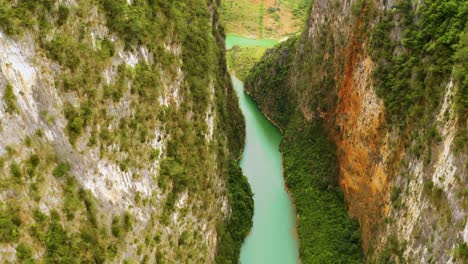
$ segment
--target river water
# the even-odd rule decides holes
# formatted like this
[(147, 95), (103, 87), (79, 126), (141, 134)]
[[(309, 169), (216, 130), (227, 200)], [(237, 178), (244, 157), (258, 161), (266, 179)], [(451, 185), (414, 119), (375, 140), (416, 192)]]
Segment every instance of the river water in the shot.
[[(298, 252), (298, 244), (295, 233), (295, 214), (291, 200), (284, 186), (281, 164), (282, 160), (279, 150), (279, 145), (282, 136), (278, 129), (265, 118), (251, 98), (244, 93), (243, 83), (232, 75), (234, 87), (239, 97), (240, 107), (245, 117), (246, 125), (246, 143), (242, 159), (240, 164), (251, 185), (254, 196), (254, 207), (253, 228), (242, 246), (240, 259), (242, 264), (290, 264), (299, 263)], [(247, 39), (246, 45), (252, 45), (252, 39)], [(236, 37), (236, 45), (239, 45), (239, 37)], [(227, 44), (232, 44), (228, 35)], [(262, 45), (266, 42), (259, 41)]]
[(277, 43), (279, 43), (275, 40), (267, 39), (257, 39), (240, 36), (230, 34), (226, 36), (226, 47), (227, 49), (231, 49), (234, 45), (243, 46), (248, 46), (267, 47), (272, 47)]

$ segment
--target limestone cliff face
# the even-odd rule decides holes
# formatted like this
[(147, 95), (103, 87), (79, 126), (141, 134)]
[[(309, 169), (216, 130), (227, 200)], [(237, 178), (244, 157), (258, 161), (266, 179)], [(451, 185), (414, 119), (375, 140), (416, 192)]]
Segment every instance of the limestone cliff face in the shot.
[[(382, 100), (378, 98), (373, 89), (371, 75), (373, 63), (366, 51), (366, 39), (364, 35), (363, 14), (365, 10), (358, 10), (358, 14), (352, 15), (353, 1), (338, 2), (316, 1), (311, 10), (309, 21), (298, 45), (295, 66), (292, 70), (291, 87), (296, 95), (302, 113), (306, 120), (323, 117), (329, 125), (331, 134), (337, 145), (340, 170), (339, 183), (345, 193), (349, 208), (350, 215), (359, 218), (362, 230), (363, 245), (366, 249), (373, 234), (374, 224), (380, 221), (388, 209), (387, 198), (389, 168), (384, 165), (390, 153), (387, 153), (387, 131), (382, 127), (384, 120), (384, 109)], [(327, 92), (320, 88), (328, 82), (332, 82)], [(302, 69), (308, 63), (313, 65), (308, 67), (309, 72), (305, 73)], [(325, 100), (323, 107), (316, 101)]]
[[(147, 5), (130, 1), (114, 1), (112, 7), (119, 5), (131, 15), (143, 10), (147, 16), (153, 10), (167, 28), (144, 28), (144, 32), (154, 33), (157, 38), (149, 43), (142, 40), (132, 41), (133, 36), (123, 36), (118, 33), (117, 22), (107, 23), (116, 13), (105, 16), (110, 10), (94, 1), (49, 1), (50, 6), (25, 7), (2, 3), (3, 20), (11, 13), (11, 22), (18, 22), (0, 30), (0, 130), (0, 201), (0, 234), (0, 262), (15, 262), (32, 260), (111, 263), (129, 261), (152, 263), (196, 262), (213, 263), (219, 242), (217, 231), (230, 213), (226, 189), (228, 160), (237, 158), (242, 140), (242, 120), (224, 63), (224, 40), (217, 21), (217, 1), (204, 1), (192, 6), (201, 10), (191, 24), (197, 24), (202, 30), (198, 34), (209, 46), (203, 55), (210, 56), (212, 67), (203, 69), (204, 75), (196, 88), (190, 80), (199, 77), (185, 56), (195, 50), (183, 43), (184, 33), (174, 30), (177, 16), (166, 13), (166, 3)], [(133, 20), (122, 23), (133, 23), (134, 34), (140, 33), (139, 24)], [(142, 12), (135, 17), (145, 22)], [(25, 10), (24, 17), (14, 17)]]
[[(299, 111), (306, 122), (322, 120), (327, 124), (329, 135), (336, 143), (339, 166), (339, 184), (344, 192), (350, 216), (358, 219), (361, 227), (363, 244), (367, 261), (380, 263), (391, 260), (413, 263), (437, 263), (462, 262), (467, 259), (459, 254), (461, 248), (466, 248), (468, 227), (466, 221), (467, 209), (465, 192), (468, 182), (465, 164), (467, 160), (466, 145), (456, 147), (454, 141), (455, 135), (466, 128), (466, 119), (460, 119), (460, 111), (455, 110), (456, 92), (460, 93), (463, 84), (454, 82), (450, 74), (439, 83), (442, 92), (436, 108), (428, 115), (430, 121), (419, 127), (413, 119), (405, 128), (400, 128), (390, 121), (390, 112), (381, 96), (376, 92), (375, 71), (383, 62), (372, 55), (373, 33), (387, 14), (395, 14), (389, 21), (393, 29), (386, 29), (391, 41), (397, 43), (393, 55), (398, 56), (403, 50), (403, 24), (407, 23), (394, 7), (403, 1), (319, 1), (313, 3), (306, 26), (295, 48), (296, 52), (289, 71), (287, 90), (290, 105)], [(437, 140), (431, 141), (427, 149), (430, 154), (424, 158), (413, 153), (419, 137), (432, 126), (439, 136)], [(247, 89), (254, 91), (269, 88), (254, 80)], [(407, 5), (415, 12), (428, 3), (422, 2)], [(254, 97), (260, 97), (261, 93), (252, 92)], [(257, 100), (262, 108), (264, 98)], [(261, 92), (267, 94), (275, 91)]]

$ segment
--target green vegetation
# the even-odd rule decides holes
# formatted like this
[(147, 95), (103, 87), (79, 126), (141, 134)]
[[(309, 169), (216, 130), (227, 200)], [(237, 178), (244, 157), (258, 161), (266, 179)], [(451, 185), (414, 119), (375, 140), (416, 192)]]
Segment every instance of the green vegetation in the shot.
[(14, 161), (10, 166), (10, 175), (13, 177), (17, 179), (21, 179), (23, 175), (22, 176), (22, 171), (20, 166), (16, 163)]
[(466, 263), (468, 260), (468, 247), (467, 243), (463, 242), (464, 243), (460, 243), (455, 249), (454, 254), (454, 258), (463, 262), (461, 263)]
[[(6, 243), (16, 247), (18, 263), (33, 263), (43, 261), (50, 263), (103, 263), (104, 259), (111, 259), (112, 255), (109, 247), (118, 245), (118, 241), (109, 239), (105, 231), (108, 226), (98, 222), (96, 206), (92, 195), (88, 192), (81, 190), (77, 182), (68, 174), (69, 166), (65, 163), (56, 164), (56, 158), (48, 144), (41, 142), (39, 137), (33, 135), (30, 140), (35, 152), (30, 154), (29, 157), (18, 163), (8, 160), (10, 170), (0, 170), (0, 178), (2, 176), (1, 189), (14, 192), (15, 196), (6, 198), (0, 205), (0, 243)], [(58, 191), (63, 193), (63, 202), (58, 206), (48, 215), (39, 211), (39, 205), (44, 189), (49, 188), (51, 181), (56, 183), (53, 188)], [(44, 252), (43, 258), (34, 261), (33, 257), (39, 251)], [(25, 177), (25, 171), (31, 177)], [(27, 189), (23, 193), (17, 190)]]
[(250, 70), (254, 65), (262, 56), (267, 49), (264, 47), (244, 47), (234, 46), (233, 48), (227, 51), (227, 62), (230, 69), (230, 73), (234, 75), (241, 80), (245, 80)]
[(126, 212), (123, 216), (124, 217), (116, 216), (112, 219), (111, 231), (113, 235), (117, 238), (120, 238), (124, 236), (127, 232), (131, 231), (132, 225), (132, 219), (130, 213)]
[(88, 51), (86, 46), (84, 44), (77, 41), (70, 36), (64, 34), (60, 34), (53, 39), (49, 42), (45, 43), (45, 47), (48, 53), (48, 57), (58, 62), (62, 65), (71, 69), (75, 71), (81, 62), (81, 58), (80, 54)]
[(41, 32), (45, 32), (55, 27), (59, 28), (66, 23), (70, 14), (69, 8), (62, 4), (55, 5), (56, 1), (54, 0), (43, 0), (39, 1), (31, 0), (27, 0), (16, 2), (5, 0), (0, 0), (0, 26), (6, 34), (18, 36), (23, 34), (26, 30), (37, 29)]
[[(246, 89), (255, 99), (261, 109), (266, 112), (281, 128), (285, 127), (290, 117), (291, 111), (287, 90), (287, 81), (291, 65), (295, 52), (295, 47), (298, 37), (292, 37), (286, 41), (278, 44), (272, 49), (267, 50), (261, 60), (255, 63), (254, 67), (250, 69), (249, 73), (245, 78)], [(265, 74), (269, 75), (266, 78)]]
[(400, 187), (394, 186), (391, 190), (391, 196), (392, 206), (396, 208), (400, 208), (401, 206), (401, 202), (400, 195), (402, 191)]
[(56, 263), (79, 263), (80, 257), (79, 255), (81, 250), (75, 250), (73, 244), (77, 243), (63, 228), (61, 223), (60, 218), (57, 212), (52, 212), (48, 230), (45, 234), (45, 244), (47, 249), (46, 260), (47, 262)]
[(32, 256), (32, 252), (30, 247), (26, 244), (22, 242), (20, 242), (16, 248), (17, 255), (17, 259), (19, 259), (23, 263), (27, 264), (31, 264), (35, 263), (35, 262)]
[[(79, 232), (75, 233), (67, 232), (64, 228), (58, 212), (52, 211), (50, 217), (36, 210), (35, 217), (36, 223), (30, 227), (30, 233), (32, 237), (36, 239), (38, 243), (42, 244), (46, 249), (45, 261), (49, 263), (103, 263), (105, 259), (111, 259), (116, 254), (112, 249), (118, 241), (109, 239), (105, 231), (101, 230), (94, 224), (90, 218), (82, 224)], [(86, 205), (85, 209), (89, 212)]]
[(8, 83), (5, 88), (3, 99), (6, 104), (7, 108), (6, 111), (9, 113), (17, 113), (19, 112), (19, 108), (18, 108), (16, 96), (15, 96), (12, 85)]
[(253, 205), (252, 193), (247, 178), (242, 173), (240, 166), (236, 162), (232, 162), (229, 166), (228, 192), (229, 194), (228, 200), (232, 209), (232, 213), (225, 226), (221, 226), (218, 230), (219, 234), (218, 235), (221, 239), (218, 248), (218, 253), (216, 259), (216, 263), (238, 263), (241, 245), (252, 226), (253, 210), (254, 203)]
[(67, 20), (70, 14), (70, 11), (68, 7), (62, 4), (60, 4), (58, 8), (58, 15), (57, 24), (60, 26), (62, 26)]
[(286, 182), (296, 206), (298, 217), (298, 233), (301, 241), (300, 250), (300, 255), (303, 263), (361, 263), (363, 256), (361, 249), (359, 224), (348, 217), (342, 192), (337, 185), (338, 170), (334, 145), (327, 137), (326, 132), (319, 123), (307, 123), (303, 121), (293, 120), (286, 130), (280, 149), (283, 155), (284, 173)]
[(160, 152), (160, 150), (158, 149), (153, 149), (150, 154), (150, 158), (151, 160), (155, 160), (159, 158)]
[(21, 224), (21, 220), (19, 217), (19, 212), (9, 207), (4, 209), (5, 205), (1, 204), (0, 213), (0, 242), (3, 243), (16, 242), (19, 236), (19, 228)]
[[(155, 11), (169, 11), (171, 4), (169, 3), (166, 4), (161, 1), (152, 1), (153, 4), (146, 3), (146, 1), (138, 1), (132, 5), (128, 5), (128, 2), (122, 1), (102, 0), (101, 2), (103, 10), (107, 16), (107, 24), (109, 28), (123, 37), (128, 48), (134, 45), (145, 43), (151, 37), (147, 29), (152, 28), (155, 26), (152, 22), (157, 19)], [(158, 34), (162, 30), (158, 30), (154, 33)], [(148, 11), (154, 11), (152, 12), (146, 12)]]
[(290, 7), (294, 16), (302, 21), (304, 24), (307, 16), (307, 13), (312, 2), (312, 0), (282, 0), (279, 2), (284, 2), (288, 3), (286, 5)]
[(37, 167), (39, 166), (40, 162), (40, 160), (37, 154), (31, 154), (29, 158), (26, 162), (26, 166), (28, 175), (31, 177), (35, 176)]
[(52, 175), (59, 178), (65, 176), (68, 172), (70, 168), (69, 164), (65, 162), (61, 162), (56, 166), (52, 172)]
[(5, 33), (12, 35), (18, 35), (23, 33), (27, 28), (31, 28), (35, 25), (39, 25), (44, 28), (48, 22), (45, 17), (48, 11), (53, 11), (54, 9), (53, 5), (55, 1), (52, 0), (38, 1), (31, 0), (21, 1), (17, 3), (5, 0), (0, 0), (0, 24)]
[(82, 202), (79, 196), (79, 190), (76, 181), (71, 177), (67, 177), (65, 181), (64, 192), (64, 199), (63, 203), (64, 207), (63, 210), (68, 220), (70, 220), (74, 219), (75, 215), (75, 213), (79, 208)]
[[(394, 9), (388, 11), (380, 18), (380, 22), (372, 34), (371, 43), (371, 53), (378, 66), (374, 73), (374, 77), (377, 94), (384, 100), (387, 116), (391, 124), (404, 128), (411, 124), (411, 130), (419, 133), (417, 128), (422, 128), (424, 133), (413, 148), (417, 157), (422, 153), (426, 154), (427, 164), (430, 160), (430, 144), (435, 137), (433, 125), (435, 110), (439, 108), (442, 97), (453, 73), (456, 89), (456, 102), (461, 119), (460, 124), (465, 124), (468, 102), (466, 98), (467, 84), (465, 78), (468, 67), (465, 60), (466, 46), (466, 37), (463, 32), (467, 25), (468, 8), (465, 1), (453, 0), (434, 0), (428, 1), (415, 12), (412, 7), (412, 2), (408, 0), (403, 0), (398, 2)], [(390, 37), (390, 33), (396, 25), (395, 19), (403, 31), (403, 37), (401, 42), (397, 42)], [(465, 136), (462, 131), (461, 136)]]
[(458, 44), (453, 47), (457, 50), (454, 55), (455, 64), (454, 69), (454, 78), (455, 82), (459, 85), (455, 94), (455, 107), (459, 117), (459, 127), (458, 132), (455, 138), (456, 149), (461, 150), (466, 146), (466, 142), (468, 142), (468, 129), (462, 125), (466, 123), (466, 119), (468, 115), (468, 46), (468, 23), (466, 23), (464, 30), (460, 33), (459, 38), (460, 40)]
[(76, 141), (83, 132), (85, 127), (89, 124), (93, 114), (91, 109), (87, 105), (83, 105), (79, 112), (71, 103), (67, 102), (64, 106), (64, 114), (67, 121), (66, 131), (67, 131), (70, 143), (74, 145)]

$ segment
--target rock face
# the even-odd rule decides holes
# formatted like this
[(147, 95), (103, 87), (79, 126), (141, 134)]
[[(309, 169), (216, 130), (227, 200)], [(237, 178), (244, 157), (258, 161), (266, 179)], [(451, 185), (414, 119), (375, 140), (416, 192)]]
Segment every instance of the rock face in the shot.
[[(306, 122), (325, 122), (329, 136), (336, 144), (339, 169), (338, 183), (344, 192), (350, 216), (359, 220), (367, 262), (404, 261), (411, 263), (446, 263), (466, 261), (467, 225), (466, 189), (468, 185), (466, 167), (467, 155), (465, 143), (456, 144), (457, 136), (463, 138), (466, 131), (466, 104), (456, 100), (467, 91), (462, 79), (455, 80), (454, 68), (466, 69), (466, 64), (457, 64), (457, 50), (467, 49), (462, 36), (468, 16), (461, 8), (444, 8), (448, 5), (464, 5), (455, 1), (448, 3), (441, 1), (420, 1), (411, 5), (411, 1), (314, 1), (306, 26), (294, 49), (295, 54), (283, 86), (269, 87), (262, 78), (247, 78), (247, 89), (267, 115), (276, 120), (286, 120), (271, 108), (271, 102), (286, 104), (299, 113)], [(458, 24), (453, 29), (454, 39), (450, 40), (454, 48), (448, 48), (445, 57), (436, 62), (437, 55), (436, 48), (445, 51), (436, 41), (444, 34), (431, 32), (430, 23), (441, 25)], [(419, 89), (432, 92), (417, 95), (416, 99), (399, 108), (407, 110), (395, 114), (395, 105), (410, 102), (409, 95)], [(406, 69), (397, 61), (411, 58), (426, 61), (426, 65), (409, 63), (413, 68)], [(444, 60), (445, 66), (432, 84), (430, 67), (440, 67), (440, 60)], [(401, 95), (392, 97), (399, 81), (405, 81)], [(453, 17), (461, 17), (461, 22), (442, 18), (448, 12), (453, 12)], [(416, 39), (414, 28), (429, 36)], [(388, 64), (400, 65), (396, 71)], [(384, 60), (383, 49), (389, 50)], [(398, 75), (407, 70), (407, 76)], [(433, 43), (432, 50), (427, 43)], [(287, 100), (277, 100), (278, 96)]]
[[(227, 190), (228, 164), (239, 156), (243, 140), (243, 122), (224, 62), (224, 37), (217, 21), (217, 1), (195, 1), (189, 6), (198, 12), (196, 16), (176, 4), (163, 1), (79, 1), (45, 1), (40, 3), (10, 3), (0, 7), (2, 18), (0, 33), (0, 161), (0, 262), (15, 262), (32, 260), (111, 263), (129, 261), (152, 263), (214, 263), (221, 236), (218, 232), (226, 225), (232, 212)], [(181, 10), (182, 14), (171, 13), (173, 8)]]

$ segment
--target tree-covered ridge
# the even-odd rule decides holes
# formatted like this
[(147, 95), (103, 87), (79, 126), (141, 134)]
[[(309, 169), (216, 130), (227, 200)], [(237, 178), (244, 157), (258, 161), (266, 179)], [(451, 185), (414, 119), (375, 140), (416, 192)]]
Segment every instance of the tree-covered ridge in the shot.
[[(435, 138), (433, 121), (435, 110), (441, 106), (442, 96), (451, 81), (456, 88), (456, 103), (460, 118), (460, 127), (459, 137), (466, 138), (466, 116), (468, 87), (466, 79), (468, 68), (466, 61), (466, 30), (468, 26), (468, 5), (466, 1), (452, 0), (433, 0), (423, 1), (415, 8), (412, 1), (406, 0), (396, 1), (394, 6), (378, 17), (379, 22), (372, 32), (370, 50), (377, 67), (373, 74), (377, 94), (384, 100), (386, 113), (390, 122), (402, 128), (410, 124), (423, 128), (425, 132), (421, 142), (414, 148), (417, 155), (424, 152), (428, 153), (430, 142)], [(397, 30), (402, 30), (402, 40), (396, 40), (390, 36)]]
[(276, 124), (283, 128), (287, 126), (291, 113), (294, 109), (291, 105), (290, 97), (287, 90), (289, 71), (292, 65), (293, 59), (295, 54), (295, 50), (298, 37), (296, 36), (278, 44), (272, 49), (267, 50), (260, 60), (254, 64), (245, 78), (246, 90), (256, 101), (261, 109), (267, 113), (269, 117), (273, 119)]

